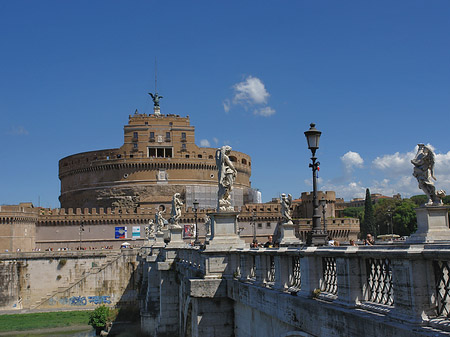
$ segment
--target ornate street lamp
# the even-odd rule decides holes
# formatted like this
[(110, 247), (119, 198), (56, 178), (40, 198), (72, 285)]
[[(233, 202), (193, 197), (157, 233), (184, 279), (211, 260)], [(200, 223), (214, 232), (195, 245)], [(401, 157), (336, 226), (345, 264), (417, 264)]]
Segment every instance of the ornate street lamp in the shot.
[(199, 232), (198, 228), (197, 215), (199, 203), (196, 198), (193, 203), (194, 209), (193, 207), (194, 212), (195, 222), (195, 238), (194, 245), (197, 246), (201, 244), (201, 243), (198, 238), (198, 234)]
[(320, 216), (318, 208), (319, 206), (319, 202), (317, 196), (317, 172), (320, 164), (315, 156), (316, 151), (319, 147), (319, 143), (321, 132), (316, 129), (314, 123), (311, 123), (308, 131), (304, 132), (306, 137), (309, 149), (311, 150), (312, 156), (311, 158), (312, 162), (309, 166), (312, 170), (313, 176), (313, 212), (312, 221), (313, 225), (310, 239), (308, 240), (310, 245), (316, 246), (325, 244), (327, 235), (320, 227)]
[(323, 226), (324, 233), (327, 233), (326, 220), (326, 210), (327, 206), (325, 197), (322, 197), (322, 198), (319, 202), (322, 207)]

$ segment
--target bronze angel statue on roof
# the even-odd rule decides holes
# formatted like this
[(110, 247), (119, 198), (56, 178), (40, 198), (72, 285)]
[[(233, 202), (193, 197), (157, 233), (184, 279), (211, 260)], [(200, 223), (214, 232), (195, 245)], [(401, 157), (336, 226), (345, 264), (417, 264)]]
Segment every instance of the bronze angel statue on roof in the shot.
[(157, 94), (159, 93), (155, 92), (155, 94), (151, 93), (148, 94), (152, 97), (152, 98), (155, 107), (159, 107), (159, 100), (164, 97)]

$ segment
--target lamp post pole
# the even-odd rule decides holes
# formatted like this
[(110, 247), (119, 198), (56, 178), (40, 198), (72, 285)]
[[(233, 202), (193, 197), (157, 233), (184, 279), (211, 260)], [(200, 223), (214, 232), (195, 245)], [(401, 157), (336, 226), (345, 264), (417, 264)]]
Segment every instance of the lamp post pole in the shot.
[(198, 226), (197, 215), (199, 202), (195, 199), (194, 203), (193, 201), (194, 206), (194, 210), (195, 224), (195, 238), (194, 245), (197, 246), (201, 244), (201, 243), (198, 238), (198, 232), (199, 234)]
[(256, 221), (255, 212), (252, 212), (252, 216), (251, 219), (253, 227), (253, 243), (257, 242), (256, 241)]
[(313, 177), (313, 206), (312, 225), (313, 223), (311, 234), (308, 243), (314, 246), (318, 246), (326, 244), (326, 233), (321, 229), (319, 209), (319, 203), (317, 195), (317, 172), (319, 168), (320, 163), (315, 156), (316, 151), (319, 147), (319, 143), (321, 132), (316, 129), (314, 123), (311, 123), (308, 131), (304, 132), (307, 139), (308, 147), (311, 151), (312, 155), (311, 160), (313, 162), (308, 165), (312, 169)]
[(84, 230), (84, 223), (83, 220), (80, 224), (79, 232), (80, 238), (80, 242), (79, 249), (81, 252), (82, 248), (82, 233)]
[(326, 210), (327, 204), (326, 206), (326, 201), (325, 197), (322, 197), (322, 200), (321, 198), (320, 203), (322, 207), (323, 225), (324, 234), (325, 233), (327, 233), (326, 220)]
[(393, 230), (393, 226), (392, 213), (393, 213), (390, 208), (387, 209), (387, 213), (389, 217), (388, 234), (389, 232), (389, 226), (391, 229), (391, 239), (393, 242), (393, 234), (394, 234)]

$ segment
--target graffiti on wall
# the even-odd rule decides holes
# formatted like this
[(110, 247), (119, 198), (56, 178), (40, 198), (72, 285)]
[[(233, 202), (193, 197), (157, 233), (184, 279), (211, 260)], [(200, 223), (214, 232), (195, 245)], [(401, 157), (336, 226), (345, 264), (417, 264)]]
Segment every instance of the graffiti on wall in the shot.
[(50, 298), (49, 302), (49, 305), (60, 305), (81, 306), (86, 306), (88, 303), (97, 305), (98, 304), (111, 304), (111, 296), (73, 296), (71, 297), (63, 297), (58, 299), (56, 298)]

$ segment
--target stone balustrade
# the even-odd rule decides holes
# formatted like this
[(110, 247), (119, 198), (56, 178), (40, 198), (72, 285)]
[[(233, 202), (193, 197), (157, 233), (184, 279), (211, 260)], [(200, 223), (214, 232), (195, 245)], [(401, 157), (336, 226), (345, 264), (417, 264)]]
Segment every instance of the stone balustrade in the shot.
[[(355, 317), (366, 320), (365, 324), (374, 328), (374, 333), (366, 333), (367, 336), (376, 335), (376, 330), (382, 328), (399, 336), (411, 336), (410, 332), (414, 330), (413, 336), (424, 336), (433, 331), (434, 335), (446, 335), (450, 328), (450, 246), (437, 244), (413, 245), (404, 244), (396, 246), (370, 246), (281, 248), (259, 249), (231, 249), (227, 251), (215, 251), (201, 250), (196, 247), (172, 249), (171, 258), (176, 267), (175, 271), (183, 281), (184, 289), (189, 289), (191, 300), (197, 292), (193, 287), (203, 287), (207, 284), (213, 291), (208, 295), (203, 291), (201, 297), (219, 298), (214, 292), (226, 283), (226, 295), (220, 289), (221, 295), (234, 301), (235, 312), (245, 313), (241, 305), (251, 307), (255, 301), (253, 310), (265, 310), (254, 296), (258, 295), (266, 300), (275, 301), (286, 299), (286, 303), (293, 303), (324, 308), (325, 312), (338, 312), (343, 315), (348, 315), (348, 321), (342, 323), (348, 333), (358, 329)], [(274, 307), (272, 314), (268, 308), (266, 314), (271, 314), (284, 324), (288, 324), (293, 331), (301, 331), (314, 335), (328, 335), (322, 330), (318, 331), (316, 327), (308, 328), (307, 317), (295, 320), (287, 318)], [(335, 333), (339, 327), (338, 321), (335, 327), (328, 327), (330, 336)], [(236, 325), (240, 323), (235, 313), (235, 331), (240, 331)], [(179, 292), (179, 302), (186, 295)], [(282, 310), (293, 311), (298, 309), (289, 307)], [(253, 291), (253, 297), (247, 295)], [(318, 324), (327, 324), (318, 320)], [(182, 325), (178, 331), (183, 331)]]

